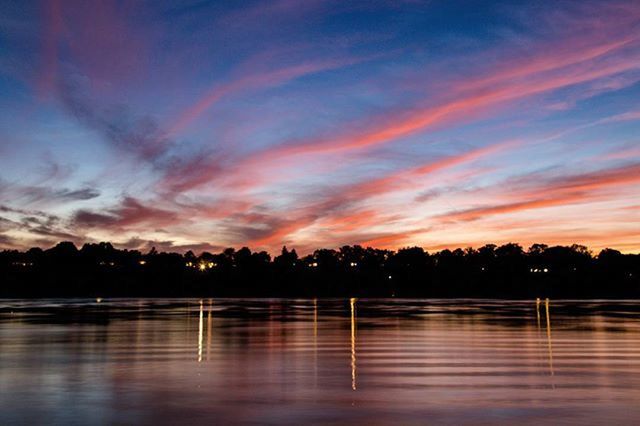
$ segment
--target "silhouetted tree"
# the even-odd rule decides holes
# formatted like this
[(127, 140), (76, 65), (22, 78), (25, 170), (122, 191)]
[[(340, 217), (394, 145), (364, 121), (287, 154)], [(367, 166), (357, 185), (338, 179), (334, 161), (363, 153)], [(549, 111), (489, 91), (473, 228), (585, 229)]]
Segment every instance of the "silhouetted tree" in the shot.
[(47, 250), (33, 248), (26, 251), (8, 250), (0, 252), (0, 297), (86, 296), (310, 296), (485, 297), (640, 297), (640, 254), (623, 254), (613, 249), (603, 249), (595, 258), (584, 245), (550, 246), (535, 243), (525, 252), (519, 244), (510, 243), (499, 246), (488, 244), (479, 248), (445, 249), (431, 255), (418, 246), (391, 251), (359, 246), (343, 246), (339, 250), (319, 249), (302, 258), (285, 246), (273, 260), (267, 252), (252, 252), (247, 246), (237, 250), (229, 248), (219, 253), (160, 253), (153, 247), (145, 256), (136, 250), (118, 250), (108, 242), (84, 244), (79, 251), (72, 242), (62, 242)]

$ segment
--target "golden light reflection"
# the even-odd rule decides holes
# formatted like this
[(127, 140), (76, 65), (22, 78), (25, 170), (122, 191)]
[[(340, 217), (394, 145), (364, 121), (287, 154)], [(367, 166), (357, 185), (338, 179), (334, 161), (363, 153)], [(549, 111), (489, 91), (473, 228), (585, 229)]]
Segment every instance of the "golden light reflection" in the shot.
[(351, 365), (352, 387), (352, 391), (357, 389), (356, 383), (356, 327), (355, 306), (357, 299), (355, 298), (350, 298), (351, 318)]
[(317, 355), (318, 354), (317, 347), (317, 333), (318, 331), (317, 326), (318, 316), (317, 303), (317, 299), (314, 299), (313, 327), (314, 343), (314, 383), (317, 387), (318, 366), (318, 362)]
[[(549, 360), (549, 367), (550, 375), (554, 377), (553, 360), (552, 345), (551, 328), (549, 308), (549, 300), (547, 297), (545, 300), (546, 323), (547, 335), (548, 348)], [(555, 387), (552, 382), (552, 386)]]
[(204, 301), (200, 300), (199, 321), (198, 343), (198, 362), (202, 362), (203, 335), (203, 302)]
[(314, 339), (314, 343), (318, 344), (317, 343), (317, 322), (318, 318), (317, 303), (317, 299), (314, 299), (314, 312), (313, 323)]
[[(540, 309), (541, 302), (540, 298), (536, 298), (536, 308), (537, 330), (537, 339), (538, 347), (541, 348), (542, 346), (541, 322), (541, 318)], [(539, 353), (540, 354), (541, 364), (542, 362), (541, 350)]]
[(213, 300), (209, 299), (208, 307), (207, 322), (207, 342), (206, 359), (209, 360), (212, 332), (212, 301)]

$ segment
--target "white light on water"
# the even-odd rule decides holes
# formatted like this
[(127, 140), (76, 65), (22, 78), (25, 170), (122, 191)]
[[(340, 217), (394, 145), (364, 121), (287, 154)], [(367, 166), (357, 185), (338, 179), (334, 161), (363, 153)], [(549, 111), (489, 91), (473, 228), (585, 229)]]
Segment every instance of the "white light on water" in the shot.
[(351, 367), (352, 389), (354, 392), (357, 388), (356, 383), (357, 370), (356, 369), (356, 316), (355, 307), (357, 299), (355, 298), (350, 298), (351, 318)]
[(198, 362), (202, 362), (203, 342), (203, 304), (202, 300), (200, 300), (199, 321), (198, 342)]

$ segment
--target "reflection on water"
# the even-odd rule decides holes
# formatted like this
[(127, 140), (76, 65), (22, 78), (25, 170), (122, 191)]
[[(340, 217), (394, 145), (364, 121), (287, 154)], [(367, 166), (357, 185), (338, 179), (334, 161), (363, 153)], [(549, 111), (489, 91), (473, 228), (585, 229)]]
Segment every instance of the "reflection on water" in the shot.
[(351, 298), (350, 301), (351, 315), (350, 320), (351, 318), (351, 377), (352, 381), (351, 386), (354, 391), (356, 390), (356, 329), (356, 325), (355, 308), (356, 298)]
[(0, 301), (0, 424), (183, 423), (400, 423), (534, 423), (542, 421), (557, 423), (638, 423), (640, 415), (640, 311), (637, 302), (590, 301), (586, 302), (554, 301), (372, 300), (354, 298), (346, 300), (228, 300), (144, 300), (116, 299), (92, 300)]
[(200, 303), (199, 320), (198, 342), (198, 362), (202, 362), (202, 357), (203, 335), (203, 303), (201, 299)]
[[(549, 301), (548, 297), (545, 301), (546, 326), (547, 328), (547, 339), (549, 358), (549, 367), (550, 375), (554, 377), (553, 362), (553, 352), (552, 347), (551, 328), (551, 324), (549, 310)], [(555, 385), (552, 386), (555, 387)]]

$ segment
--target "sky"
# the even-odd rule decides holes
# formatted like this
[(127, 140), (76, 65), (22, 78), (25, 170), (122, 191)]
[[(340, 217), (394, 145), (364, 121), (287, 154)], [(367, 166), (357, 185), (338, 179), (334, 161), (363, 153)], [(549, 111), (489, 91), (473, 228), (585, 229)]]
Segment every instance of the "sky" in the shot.
[(391, 249), (417, 245), (429, 250), (507, 243), (583, 244), (596, 251), (608, 246), (624, 252), (640, 252), (640, 3), (636, 1), (385, 1), (303, 0), (245, 1), (162, 0), (146, 1), (0, 1), (0, 248), (50, 247), (60, 241), (87, 242), (110, 241), (119, 248), (201, 252), (243, 246), (275, 253), (284, 245), (304, 254), (318, 248), (356, 244)]

